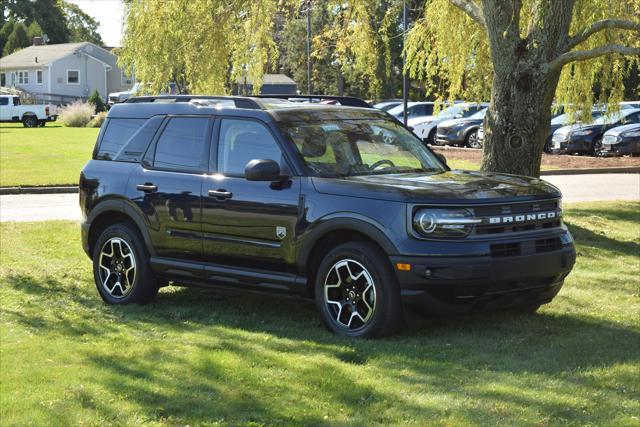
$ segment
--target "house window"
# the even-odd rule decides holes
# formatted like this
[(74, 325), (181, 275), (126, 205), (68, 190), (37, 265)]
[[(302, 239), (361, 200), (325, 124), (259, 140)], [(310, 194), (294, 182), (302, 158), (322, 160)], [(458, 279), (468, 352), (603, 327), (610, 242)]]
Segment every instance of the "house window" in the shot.
[(67, 84), (70, 85), (79, 85), (80, 81), (79, 70), (69, 69), (67, 71)]
[(43, 84), (43, 71), (41, 70), (37, 70), (36, 73), (36, 83), (39, 84)]
[(129, 75), (123, 70), (121, 70), (121, 84), (124, 85), (132, 85), (133, 83), (133, 73), (129, 73)]
[(5, 87), (6, 85), (6, 73), (0, 73), (0, 85), (1, 87)]
[(25, 85), (29, 83), (29, 78), (28, 71), (18, 71), (17, 74), (18, 80), (18, 84), (21, 85)]

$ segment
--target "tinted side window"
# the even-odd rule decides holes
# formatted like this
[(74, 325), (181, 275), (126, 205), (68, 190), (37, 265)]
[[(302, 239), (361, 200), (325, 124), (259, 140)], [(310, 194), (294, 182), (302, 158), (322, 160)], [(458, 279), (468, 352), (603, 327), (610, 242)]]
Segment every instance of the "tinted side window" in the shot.
[(206, 171), (208, 162), (208, 146), (206, 138), (209, 125), (209, 118), (202, 118), (183, 117), (181, 118), (172, 118), (164, 129), (162, 134), (158, 140), (155, 151), (154, 164), (156, 168), (190, 171)]
[(279, 163), (281, 168), (285, 168), (281, 150), (269, 130), (263, 125), (254, 121), (244, 120), (223, 119), (221, 123), (218, 151), (218, 172), (228, 175), (244, 176), (245, 165), (253, 159), (270, 159)]
[(4, 97), (0, 98), (0, 105), (8, 105), (8, 99), (7, 97)]
[(434, 105), (432, 104), (425, 104), (424, 107), (424, 114), (427, 115), (433, 115)]
[(624, 121), (624, 123), (632, 124), (633, 123), (639, 123), (640, 121), (640, 113), (636, 113), (636, 114), (629, 115)]
[(110, 119), (99, 147), (96, 158), (102, 160), (112, 160), (114, 157), (133, 135), (144, 123), (146, 119)]

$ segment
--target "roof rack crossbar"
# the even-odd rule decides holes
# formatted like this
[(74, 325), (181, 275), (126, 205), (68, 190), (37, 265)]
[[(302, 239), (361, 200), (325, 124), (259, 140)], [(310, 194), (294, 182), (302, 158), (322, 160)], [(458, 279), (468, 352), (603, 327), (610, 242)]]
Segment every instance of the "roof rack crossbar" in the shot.
[(359, 107), (364, 108), (372, 108), (371, 105), (362, 99), (356, 97), (350, 96), (322, 95), (308, 94), (263, 94), (259, 95), (255, 95), (252, 97), (259, 98), (293, 99), (306, 99), (313, 103), (314, 100), (323, 101), (337, 101), (343, 106)]
[(176, 103), (186, 103), (197, 100), (233, 100), (237, 108), (252, 109), (263, 109), (262, 105), (252, 99), (247, 97), (229, 96), (205, 95), (145, 95), (143, 96), (136, 96), (128, 98), (124, 103), (150, 103), (158, 101), (172, 101)]

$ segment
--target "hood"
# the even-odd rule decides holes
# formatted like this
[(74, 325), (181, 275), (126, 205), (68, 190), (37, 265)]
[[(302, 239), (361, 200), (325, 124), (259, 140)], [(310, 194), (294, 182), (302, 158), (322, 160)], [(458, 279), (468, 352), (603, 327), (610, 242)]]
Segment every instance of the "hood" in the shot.
[(119, 92), (109, 93), (109, 97), (113, 96), (117, 96), (120, 97), (122, 95), (130, 95), (131, 93), (131, 91), (123, 91)]
[(460, 119), (451, 119), (445, 120), (439, 123), (438, 126), (444, 128), (451, 128), (458, 125), (463, 125), (467, 124), (469, 125), (474, 124), (478, 124), (482, 123), (483, 119), (458, 118)]
[(605, 135), (609, 135), (618, 136), (623, 133), (627, 132), (636, 131), (640, 131), (640, 124), (633, 123), (635, 124), (629, 124), (615, 127), (607, 131)]
[(449, 204), (464, 203), (481, 203), (501, 201), (522, 201), (553, 198), (561, 196), (559, 190), (550, 184), (537, 178), (470, 171), (448, 171), (435, 173), (417, 173), (359, 176), (335, 179), (313, 177), (312, 181), (316, 189), (320, 193), (354, 197), (370, 198), (393, 201), (419, 203), (445, 203)]
[(556, 130), (555, 133), (560, 134), (567, 134), (571, 132), (591, 130), (597, 130), (601, 129), (605, 126), (601, 124), (575, 124), (563, 126)]
[(435, 117), (433, 116), (421, 116), (419, 117), (409, 118), (407, 122), (408, 127), (409, 126), (413, 126), (433, 121)]

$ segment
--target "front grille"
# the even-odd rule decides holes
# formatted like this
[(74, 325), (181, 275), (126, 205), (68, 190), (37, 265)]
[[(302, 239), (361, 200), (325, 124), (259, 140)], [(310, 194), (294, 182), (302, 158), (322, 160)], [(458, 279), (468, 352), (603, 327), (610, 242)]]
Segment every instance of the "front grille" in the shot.
[[(474, 216), (483, 220), (481, 224), (475, 226), (474, 230), (474, 234), (480, 236), (501, 235), (505, 234), (536, 231), (558, 227), (561, 225), (560, 210), (559, 200), (546, 201), (506, 205), (495, 205), (478, 207), (473, 209)], [(505, 223), (491, 223), (491, 219), (509, 217), (514, 221)], [(537, 214), (546, 214), (554, 212), (554, 216), (550, 218), (539, 218)]]
[(556, 237), (554, 238), (540, 239), (535, 241), (535, 253), (541, 253), (554, 251), (560, 249), (562, 245), (560, 238)]
[(521, 247), (520, 243), (506, 243), (502, 244), (493, 244), (490, 246), (491, 256), (494, 257), (505, 257), (516, 256), (521, 255)]
[(438, 127), (437, 130), (437, 135), (448, 135), (453, 130), (450, 128), (446, 128)]

